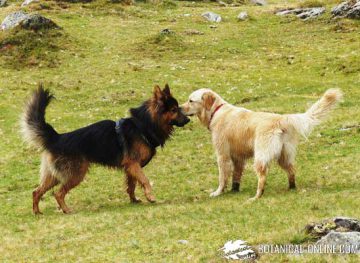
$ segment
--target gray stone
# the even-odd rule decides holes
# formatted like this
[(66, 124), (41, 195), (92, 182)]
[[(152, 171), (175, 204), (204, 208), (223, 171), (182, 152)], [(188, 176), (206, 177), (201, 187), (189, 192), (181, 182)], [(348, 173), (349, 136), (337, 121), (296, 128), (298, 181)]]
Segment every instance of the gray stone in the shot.
[(35, 2), (39, 2), (39, 0), (25, 0), (21, 5), (21, 7), (23, 7), (27, 6), (32, 3)]
[(349, 1), (347, 1), (343, 2), (337, 6), (334, 7), (331, 12), (335, 17), (345, 17), (355, 19), (360, 19), (360, 0), (355, 0), (357, 1), (351, 0)]
[(0, 27), (1, 27), (2, 30), (6, 30), (11, 29), (17, 26), (22, 21), (29, 16), (29, 15), (22, 11), (18, 11), (8, 15), (3, 21)]
[(29, 14), (25, 19), (20, 22), (20, 26), (24, 29), (33, 30), (48, 29), (59, 28), (53, 21), (38, 14)]
[(237, 15), (238, 20), (244, 21), (244, 20), (248, 19), (248, 15), (246, 11), (242, 11), (244, 12), (240, 12), (238, 16)]
[(228, 6), (227, 5), (226, 3), (222, 1), (218, 1), (219, 6), (224, 7)]
[(358, 1), (351, 9), (347, 14), (346, 17), (354, 19), (360, 19), (360, 1)]
[(251, 3), (255, 5), (262, 6), (268, 5), (266, 4), (268, 3), (264, 0), (251, 0)]
[(306, 20), (317, 17), (319, 16), (325, 12), (325, 8), (323, 7), (316, 7), (314, 8), (302, 8), (290, 9), (282, 10), (277, 12), (276, 15), (282, 16), (287, 15), (295, 15), (299, 18), (305, 20)]
[[(336, 232), (332, 231), (323, 237), (318, 241), (317, 240), (316, 245), (320, 246), (335, 247), (336, 251), (341, 252), (341, 249), (346, 250), (344, 251), (348, 253), (360, 253), (360, 232)], [(349, 251), (345, 251), (348, 249), (349, 249)]]
[(347, 231), (355, 231), (360, 232), (360, 221), (356, 219), (345, 217), (336, 217), (333, 219), (337, 227), (341, 227), (347, 229), (349, 230)]
[(189, 242), (186, 240), (178, 240), (178, 243), (181, 244), (187, 245)]
[(206, 12), (201, 15), (201, 16), (208, 20), (208, 21), (213, 22), (217, 22), (217, 23), (221, 22), (222, 19), (221, 16), (215, 13), (211, 12)]
[(54, 22), (40, 15), (36, 14), (28, 14), (22, 11), (18, 11), (9, 15), (5, 18), (0, 26), (2, 30), (8, 30), (16, 27), (19, 26), (24, 29), (34, 30), (45, 29), (55, 28), (59, 28)]
[(7, 0), (0, 0), (0, 7), (4, 7), (7, 6)]
[(166, 28), (160, 31), (161, 36), (162, 35), (168, 35), (176, 33), (175, 32), (167, 28)]

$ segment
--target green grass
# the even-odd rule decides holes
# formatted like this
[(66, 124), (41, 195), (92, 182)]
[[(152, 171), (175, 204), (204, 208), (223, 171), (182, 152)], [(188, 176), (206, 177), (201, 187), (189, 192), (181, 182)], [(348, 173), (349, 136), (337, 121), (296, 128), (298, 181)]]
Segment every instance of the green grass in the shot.
[[(343, 126), (359, 125), (360, 76), (359, 21), (331, 21), (329, 13), (316, 20), (304, 22), (292, 17), (277, 17), (272, 12), (278, 8), (298, 5), (297, 1), (270, 1), (267, 7), (247, 6), (222, 8), (214, 3), (178, 2), (169, 9), (165, 6), (145, 3), (132, 6), (92, 3), (68, 4), (66, 11), (60, 8), (39, 11), (60, 25), (73, 46), (54, 51), (58, 61), (55, 67), (30, 65), (19, 68), (10, 67), (2, 55), (0, 75), (0, 260), (7, 262), (63, 262), (76, 261), (99, 262), (220, 262), (218, 250), (227, 240), (243, 239), (254, 245), (300, 243), (307, 240), (301, 231), (309, 222), (340, 215), (360, 218), (360, 192), (360, 130), (356, 128), (340, 131)], [(215, 199), (209, 198), (209, 192), (217, 187), (217, 166), (208, 131), (195, 119), (183, 129), (177, 129), (173, 137), (144, 170), (153, 183), (153, 191), (158, 200), (156, 204), (129, 205), (122, 173), (94, 165), (84, 182), (70, 193), (67, 199), (68, 205), (76, 211), (72, 215), (63, 215), (57, 211), (54, 199), (50, 191), (39, 205), (45, 215), (34, 217), (31, 210), (31, 193), (38, 183), (39, 153), (25, 145), (20, 137), (18, 121), (24, 102), (40, 80), (55, 93), (57, 100), (48, 108), (47, 119), (59, 132), (69, 131), (102, 119), (116, 119), (126, 116), (129, 108), (138, 105), (150, 96), (153, 85), (168, 83), (181, 104), (193, 90), (202, 87), (211, 87), (230, 102), (253, 110), (285, 113), (302, 112), (328, 88), (339, 87), (345, 92), (345, 100), (326, 122), (317, 127), (308, 140), (299, 145), (297, 160), (297, 191), (288, 192), (286, 175), (275, 166), (271, 169), (264, 197), (251, 205), (243, 203), (255, 194), (257, 180), (249, 161), (243, 180), (240, 194), (227, 193)], [(309, 255), (298, 257), (287, 255), (262, 255), (260, 262), (302, 262), (358, 261), (356, 256)], [(223, 21), (213, 28), (198, 15), (209, 9), (223, 15)], [(252, 20), (237, 23), (236, 15), (242, 10), (247, 10)], [(158, 37), (164, 27), (175, 31), (174, 35)], [(205, 35), (188, 35), (183, 32), (189, 29), (201, 30)], [(15, 7), (0, 8), (0, 20)], [(181, 239), (189, 240), (187, 245), (177, 243)], [(325, 6), (329, 11), (336, 0)], [(137, 195), (144, 200), (142, 192), (138, 189)]]

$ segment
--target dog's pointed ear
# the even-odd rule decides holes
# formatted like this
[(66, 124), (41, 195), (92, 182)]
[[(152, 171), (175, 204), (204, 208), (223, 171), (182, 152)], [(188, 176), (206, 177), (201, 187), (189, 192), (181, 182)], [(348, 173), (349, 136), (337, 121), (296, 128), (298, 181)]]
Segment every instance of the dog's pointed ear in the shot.
[(171, 96), (170, 88), (168, 84), (166, 84), (164, 90), (163, 88), (163, 93), (168, 96)]
[(202, 95), (202, 99), (204, 106), (207, 111), (209, 111), (213, 105), (216, 99), (214, 95), (210, 92), (207, 92)]
[(160, 100), (163, 96), (163, 94), (160, 87), (158, 86), (160, 85), (155, 85), (153, 91), (154, 98), (157, 100)]

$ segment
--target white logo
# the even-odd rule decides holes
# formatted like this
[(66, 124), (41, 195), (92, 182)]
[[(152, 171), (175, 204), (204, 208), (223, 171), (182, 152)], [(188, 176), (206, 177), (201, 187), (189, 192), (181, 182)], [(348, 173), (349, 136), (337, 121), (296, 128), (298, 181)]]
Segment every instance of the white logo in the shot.
[(250, 246), (246, 244), (246, 241), (241, 240), (237, 240), (233, 241), (231, 240), (227, 242), (226, 242), (222, 248), (219, 249), (223, 251), (224, 255), (222, 256), (227, 259), (238, 260), (243, 260), (254, 259), (257, 257), (256, 253)]

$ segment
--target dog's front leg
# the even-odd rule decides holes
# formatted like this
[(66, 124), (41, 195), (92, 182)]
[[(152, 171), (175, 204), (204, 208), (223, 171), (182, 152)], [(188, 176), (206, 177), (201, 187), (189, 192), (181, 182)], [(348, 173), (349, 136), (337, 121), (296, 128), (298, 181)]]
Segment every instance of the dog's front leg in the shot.
[(217, 158), (219, 170), (219, 184), (218, 189), (214, 192), (210, 194), (211, 197), (215, 197), (221, 194), (224, 190), (227, 184), (227, 181), (228, 177), (232, 170), (232, 163), (230, 157), (230, 156), (219, 154), (218, 153), (218, 158)]
[(135, 194), (136, 182), (137, 182), (136, 178), (132, 176), (132, 175), (127, 172), (126, 173), (126, 178), (127, 188), (127, 192), (129, 196), (131, 202), (133, 203), (137, 203), (141, 202), (141, 200), (137, 198), (136, 198)]
[(128, 174), (137, 180), (140, 184), (143, 187), (145, 196), (149, 202), (155, 202), (155, 198), (151, 193), (151, 187), (150, 183), (148, 179), (143, 172), (141, 167), (139, 163), (135, 162), (133, 162), (131, 163), (126, 165), (125, 168), (126, 173)]

